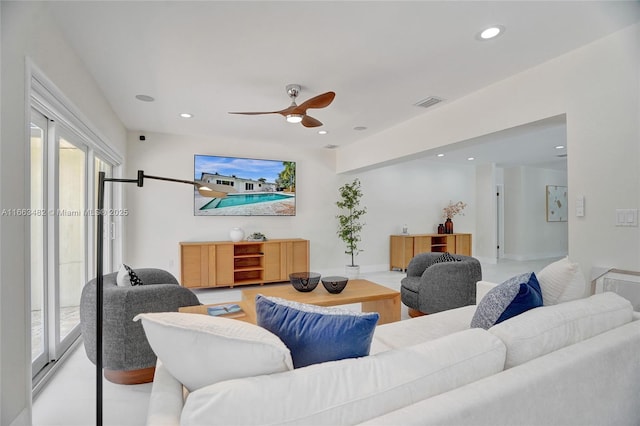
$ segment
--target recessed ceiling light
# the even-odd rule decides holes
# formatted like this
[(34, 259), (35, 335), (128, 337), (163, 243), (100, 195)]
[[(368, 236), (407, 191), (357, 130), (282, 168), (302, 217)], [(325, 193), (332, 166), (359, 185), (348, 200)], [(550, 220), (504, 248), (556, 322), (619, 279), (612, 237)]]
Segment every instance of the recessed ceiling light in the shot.
[(330, 144), (327, 145), (326, 144), (324, 148), (329, 149), (334, 149), (338, 147), (338, 145)]
[(504, 33), (505, 29), (504, 27), (499, 25), (495, 25), (495, 26), (490, 27), (483, 30), (475, 37), (479, 40), (489, 40), (494, 38), (503, 33)]
[(139, 94), (134, 97), (137, 99), (144, 102), (153, 102), (155, 99), (152, 97), (147, 95)]
[(468, 157), (467, 159), (468, 161), (472, 161), (476, 159), (473, 157)]
[(554, 147), (556, 148), (554, 149), (563, 149), (566, 147), (563, 145), (559, 145)]
[(329, 132), (325, 130), (320, 130), (319, 129), (318, 134), (323, 135), (325, 135)]
[(180, 117), (185, 118), (193, 118), (193, 114), (187, 113), (180, 113)]
[(441, 153), (436, 155), (438, 156), (436, 157), (443, 157), (446, 155)]
[(355, 129), (353, 130), (362, 131), (367, 129), (367, 127), (365, 126), (357, 126), (353, 128)]

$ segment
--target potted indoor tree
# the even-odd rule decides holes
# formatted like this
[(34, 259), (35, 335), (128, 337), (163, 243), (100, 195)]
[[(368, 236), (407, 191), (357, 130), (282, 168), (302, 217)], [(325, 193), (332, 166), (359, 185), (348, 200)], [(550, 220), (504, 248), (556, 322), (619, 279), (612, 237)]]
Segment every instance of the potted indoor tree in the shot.
[(359, 273), (359, 265), (355, 265), (355, 256), (363, 250), (358, 247), (361, 240), (360, 233), (364, 225), (360, 218), (366, 213), (366, 207), (360, 207), (360, 203), (362, 195), (360, 179), (356, 178), (350, 183), (346, 183), (339, 188), (340, 198), (335, 204), (344, 212), (336, 216), (339, 222), (339, 227), (337, 233), (346, 245), (345, 253), (351, 256), (351, 264), (346, 266), (346, 273), (349, 278), (357, 277)]

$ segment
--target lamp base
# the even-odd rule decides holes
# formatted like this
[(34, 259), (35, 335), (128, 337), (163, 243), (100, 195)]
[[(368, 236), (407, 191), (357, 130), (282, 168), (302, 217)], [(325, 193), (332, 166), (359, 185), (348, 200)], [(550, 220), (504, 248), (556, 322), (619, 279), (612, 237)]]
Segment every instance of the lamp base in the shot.
[(109, 381), (113, 383), (128, 385), (148, 383), (153, 381), (155, 370), (155, 366), (147, 368), (135, 370), (114, 370), (104, 369), (104, 377)]

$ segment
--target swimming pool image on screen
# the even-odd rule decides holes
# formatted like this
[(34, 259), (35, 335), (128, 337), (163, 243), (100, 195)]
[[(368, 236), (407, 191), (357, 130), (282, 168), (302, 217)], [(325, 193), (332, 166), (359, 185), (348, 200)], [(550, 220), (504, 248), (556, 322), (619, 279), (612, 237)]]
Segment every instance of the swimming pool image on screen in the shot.
[(295, 215), (296, 205), (295, 181), (296, 175), (296, 163), (290, 161), (270, 160), (204, 155), (194, 155), (194, 179), (204, 185), (211, 184), (229, 186), (231, 190), (226, 198), (205, 198), (198, 191), (194, 191), (194, 214), (200, 216), (238, 215), (287, 216)]
[(215, 199), (205, 205), (202, 209), (221, 208), (233, 206), (239, 206), (249, 204), (259, 203), (268, 201), (281, 200), (290, 198), (293, 196), (276, 193), (266, 193), (264, 194), (241, 194), (237, 195), (233, 194), (229, 194), (226, 198), (220, 199)]

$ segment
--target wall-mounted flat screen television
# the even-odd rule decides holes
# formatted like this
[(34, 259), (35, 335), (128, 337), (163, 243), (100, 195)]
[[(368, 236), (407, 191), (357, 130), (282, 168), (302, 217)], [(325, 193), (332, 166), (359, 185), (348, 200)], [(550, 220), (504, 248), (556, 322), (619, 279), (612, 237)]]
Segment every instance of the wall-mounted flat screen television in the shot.
[(229, 187), (230, 191), (225, 198), (211, 198), (203, 196), (201, 191), (194, 191), (194, 215), (199, 216), (292, 216), (296, 214), (296, 194), (295, 190), (296, 176), (296, 162), (286, 161), (205, 155), (194, 155), (194, 180), (205, 185), (209, 184), (218, 188)]

